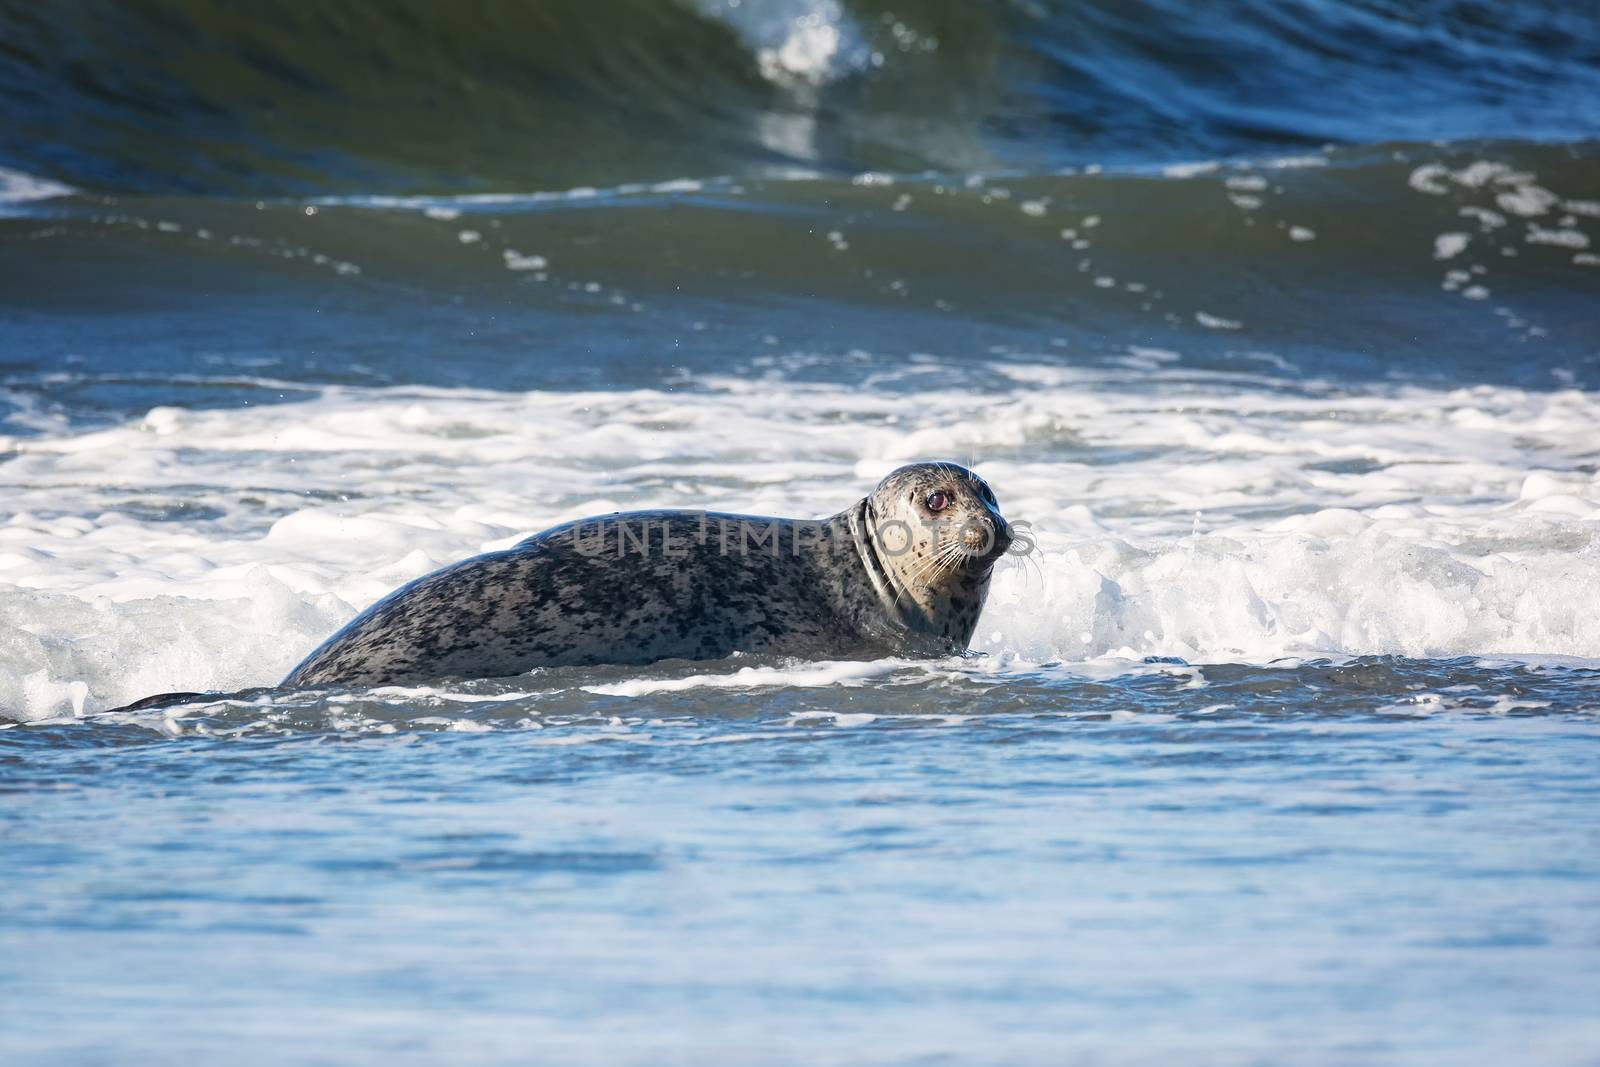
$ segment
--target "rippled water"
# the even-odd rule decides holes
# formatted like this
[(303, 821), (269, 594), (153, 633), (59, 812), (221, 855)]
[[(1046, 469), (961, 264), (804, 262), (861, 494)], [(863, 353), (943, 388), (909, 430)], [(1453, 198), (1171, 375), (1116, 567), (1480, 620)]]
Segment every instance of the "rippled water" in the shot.
[(1585, 1062), (1595, 1050), (1596, 754), (1595, 668), (1382, 659), (1260, 667), (920, 665), (719, 668), (716, 683), (666, 665), (646, 673), (578, 672), (440, 691), (387, 690), (348, 699), (261, 701), (47, 724), (3, 733), (7, 966), (8, 1047), (57, 1062), (159, 1063), (186, 1056), (333, 1061), (656, 1063), (1087, 1062)]
[[(1227, 2), (1206, 19), (1166, 3), (720, 2), (439, 6), (347, 0), (250, 14), (207, 0), (125, 5), (104, 14), (0, 1), (0, 1061), (27, 1063), (1113, 1064), (1593, 1064), (1600, 1053), (1600, 346), (1600, 38), (1586, 14), (1560, 3)], [(970, 658), (823, 664), (744, 657), (359, 691), (263, 692), (359, 609), (408, 579), (563, 521), (622, 508), (686, 507), (806, 517), (838, 512), (899, 463), (937, 457), (975, 465), (1039, 548), (998, 571)], [(169, 689), (220, 694), (162, 710), (112, 710)]]

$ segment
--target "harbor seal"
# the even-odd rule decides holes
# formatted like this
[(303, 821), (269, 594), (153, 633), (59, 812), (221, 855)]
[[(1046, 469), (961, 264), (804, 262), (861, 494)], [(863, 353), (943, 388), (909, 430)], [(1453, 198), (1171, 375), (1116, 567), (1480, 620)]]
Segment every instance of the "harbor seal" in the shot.
[(580, 520), (533, 535), (509, 549), (473, 557), (419, 578), (372, 605), (315, 650), (282, 681), (282, 687), (367, 686), (441, 678), (510, 676), (543, 666), (644, 664), (666, 659), (715, 659), (739, 652), (818, 658), (869, 658), (885, 655), (939, 656), (966, 650), (985, 599), (993, 565), (1014, 539), (989, 486), (974, 473), (953, 463), (922, 463), (899, 468), (885, 477), (867, 497), (828, 519), (803, 520), (688, 511), (641, 511)]

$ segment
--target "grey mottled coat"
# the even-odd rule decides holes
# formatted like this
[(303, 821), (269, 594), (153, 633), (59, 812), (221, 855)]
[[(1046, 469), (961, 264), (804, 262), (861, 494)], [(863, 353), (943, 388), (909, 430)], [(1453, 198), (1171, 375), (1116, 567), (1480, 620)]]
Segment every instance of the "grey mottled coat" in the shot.
[[(715, 659), (737, 651), (814, 658), (865, 658), (883, 655), (943, 655), (966, 649), (981, 611), (993, 563), (1011, 539), (986, 483), (954, 464), (920, 464), (895, 471), (866, 498), (829, 520), (799, 520), (684, 511), (629, 512), (554, 527), (505, 550), (468, 559), (418, 579), (377, 602), (326, 641), (284, 679), (283, 687), (358, 686), (447, 677), (487, 677), (519, 674), (538, 666), (648, 663), (665, 659)], [(952, 494), (962, 514), (989, 534), (980, 551), (944, 552), (924, 503), (935, 486)], [(905, 529), (884, 537), (886, 523)]]

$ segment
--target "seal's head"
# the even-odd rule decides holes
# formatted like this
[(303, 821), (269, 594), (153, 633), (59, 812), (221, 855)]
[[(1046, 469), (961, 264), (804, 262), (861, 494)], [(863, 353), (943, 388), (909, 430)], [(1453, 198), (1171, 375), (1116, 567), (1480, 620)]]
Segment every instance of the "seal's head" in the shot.
[(932, 462), (901, 467), (884, 478), (865, 501), (873, 546), (898, 606), (909, 612), (908, 620), (917, 628), (964, 649), (977, 622), (993, 565), (1012, 543), (1012, 533), (987, 482), (971, 471), (951, 462)]
[(868, 498), (879, 551), (887, 563), (893, 560), (896, 570), (931, 584), (950, 571), (987, 571), (1011, 543), (1011, 531), (988, 484), (975, 473), (954, 463), (936, 462), (903, 466), (884, 478)]

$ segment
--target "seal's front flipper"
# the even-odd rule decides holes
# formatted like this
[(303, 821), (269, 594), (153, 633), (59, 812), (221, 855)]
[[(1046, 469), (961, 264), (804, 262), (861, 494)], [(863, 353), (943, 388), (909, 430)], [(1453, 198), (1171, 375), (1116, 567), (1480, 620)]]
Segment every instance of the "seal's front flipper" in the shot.
[(203, 698), (214, 694), (189, 692), (156, 694), (138, 700), (127, 705), (108, 710), (118, 712), (122, 712), (157, 709), (187, 702), (194, 699)]
[(192, 702), (208, 702), (235, 699), (247, 699), (266, 693), (275, 691), (273, 687), (256, 687), (235, 692), (177, 692), (151, 695), (124, 706), (108, 710), (112, 712), (125, 712), (161, 709)]

